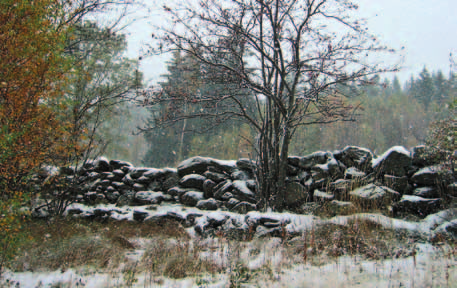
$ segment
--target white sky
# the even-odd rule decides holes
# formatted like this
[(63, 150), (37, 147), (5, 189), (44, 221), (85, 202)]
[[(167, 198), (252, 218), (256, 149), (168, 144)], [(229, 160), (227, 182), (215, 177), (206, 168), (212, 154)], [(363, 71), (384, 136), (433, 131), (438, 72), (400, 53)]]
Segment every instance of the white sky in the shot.
[[(405, 56), (402, 71), (397, 74), (402, 82), (407, 80), (413, 72), (416, 76), (425, 65), (431, 72), (440, 69), (447, 75), (449, 71), (449, 53), (453, 52), (457, 57), (457, 0), (358, 0), (361, 16), (367, 18), (369, 27), (373, 33), (379, 35), (383, 42), (392, 48), (399, 50), (402, 46), (406, 47), (401, 54)], [(129, 57), (138, 57), (142, 46), (150, 41), (153, 30), (151, 23), (159, 23), (163, 20), (158, 10), (149, 13), (147, 18), (136, 22), (128, 28)], [(165, 57), (154, 56), (141, 61), (141, 69), (145, 74), (145, 79), (150, 83), (156, 82), (162, 74), (166, 73)]]

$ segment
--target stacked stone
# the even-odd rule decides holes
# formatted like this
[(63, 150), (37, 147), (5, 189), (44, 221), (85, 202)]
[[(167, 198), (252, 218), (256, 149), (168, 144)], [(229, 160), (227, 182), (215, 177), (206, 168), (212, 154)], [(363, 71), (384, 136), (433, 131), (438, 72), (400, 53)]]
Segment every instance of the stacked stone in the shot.
[[(285, 190), (285, 202), (287, 207), (292, 208), (308, 202), (324, 203), (336, 212), (349, 209), (355, 204), (367, 209), (390, 207), (394, 214), (411, 213), (424, 217), (441, 209), (444, 201), (457, 196), (457, 185), (451, 171), (445, 167), (424, 156), (425, 146), (414, 147), (411, 152), (400, 146), (393, 147), (377, 158), (369, 149), (355, 146), (347, 146), (343, 150), (331, 152), (327, 151), (320, 151), (304, 156), (292, 156), (288, 158), (287, 180)], [(177, 168), (161, 168), (135, 167), (130, 163), (118, 160), (111, 160), (101, 157), (78, 167), (64, 167), (59, 170), (70, 181), (76, 178), (80, 184), (78, 201), (87, 204), (114, 203), (118, 206), (128, 205), (133, 206), (159, 204), (163, 202), (172, 202), (205, 210), (226, 210), (239, 213), (246, 213), (257, 209), (259, 199), (254, 178), (256, 163), (248, 159), (226, 161), (197, 156), (181, 162)], [(56, 169), (48, 169), (47, 174), (56, 174)], [(47, 175), (40, 175), (41, 179), (45, 179)]]

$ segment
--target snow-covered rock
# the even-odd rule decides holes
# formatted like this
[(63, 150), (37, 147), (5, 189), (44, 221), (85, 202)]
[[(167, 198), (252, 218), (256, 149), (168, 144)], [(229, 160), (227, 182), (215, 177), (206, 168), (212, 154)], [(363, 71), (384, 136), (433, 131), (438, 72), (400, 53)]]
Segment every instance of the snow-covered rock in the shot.
[(354, 190), (349, 193), (352, 200), (356, 202), (365, 208), (373, 208), (384, 207), (389, 205), (393, 202), (398, 200), (402, 196), (398, 192), (384, 186), (377, 186), (373, 184), (368, 184), (368, 185), (358, 188)]
[(433, 166), (425, 167), (421, 169), (412, 175), (411, 181), (419, 185), (428, 186), (441, 185), (439, 184), (448, 182), (451, 178), (451, 174), (449, 170), (445, 169), (441, 166)]
[(391, 175), (386, 175), (388, 174), (384, 175), (384, 182), (386, 186), (400, 193), (400, 194), (404, 194), (408, 189), (408, 177), (404, 176), (402, 177), (398, 177)]
[(350, 213), (356, 209), (355, 205), (351, 202), (347, 201), (344, 201), (335, 200), (328, 202), (326, 205), (327, 210), (328, 210), (332, 212), (336, 215), (345, 215), (349, 213)]
[(204, 176), (208, 179), (209, 179), (216, 183), (219, 183), (228, 179), (229, 179), (228, 176), (220, 173), (208, 171), (207, 171), (202, 175)]
[(343, 178), (343, 172), (345, 169), (335, 158), (331, 157), (329, 157), (327, 162), (323, 164), (317, 164), (315, 165), (311, 168), (312, 174), (313, 179), (317, 180), (324, 179), (330, 179), (328, 180), (334, 179), (332, 180)]
[(97, 172), (106, 172), (111, 171), (112, 168), (111, 167), (109, 161), (106, 157), (100, 157), (96, 159), (94, 165), (94, 170)]
[(232, 190), (232, 184), (233, 184), (231, 180), (226, 180), (228, 181), (221, 182), (217, 185), (214, 188), (214, 198), (218, 200), (222, 200), (222, 196), (227, 192), (233, 191)]
[(185, 160), (181, 162), (178, 166), (177, 170), (180, 177), (190, 174), (202, 174), (207, 171), (209, 166), (212, 166), (221, 171), (230, 174), (236, 169), (236, 161), (227, 161), (221, 160), (205, 157), (196, 156)]
[(366, 176), (366, 173), (365, 173), (361, 171), (356, 168), (352, 167), (346, 169), (344, 173), (344, 179), (350, 179), (348, 180), (355, 179), (360, 179)]
[(129, 175), (130, 175), (132, 179), (137, 179), (144, 175), (144, 174), (152, 171), (153, 173), (157, 171), (158, 170), (154, 168), (142, 167), (134, 167), (129, 169)]
[(238, 160), (237, 159), (236, 165), (238, 168), (246, 171), (250, 171), (251, 172), (255, 170), (256, 166), (256, 165), (255, 161), (253, 161), (247, 158), (242, 158)]
[(208, 198), (210, 199), (202, 200), (198, 201), (198, 202), (196, 205), (197, 208), (203, 210), (216, 210), (218, 209), (218, 205), (216, 200), (213, 198)]
[(419, 187), (415, 189), (414, 188), (413, 194), (414, 196), (418, 196), (424, 198), (440, 198), (440, 194), (437, 187)]
[(180, 182), (179, 180), (179, 185), (185, 188), (195, 188), (203, 191), (203, 183), (204, 183), (206, 179), (204, 176), (197, 174), (188, 174), (181, 178)]
[(256, 205), (248, 202), (242, 201), (244, 202), (240, 202), (233, 207), (232, 206), (231, 211), (237, 213), (241, 214), (245, 214), (248, 212), (257, 210), (256, 209)]
[(335, 196), (332, 194), (321, 191), (316, 189), (313, 194), (313, 200), (316, 202), (322, 203), (329, 202), (333, 200), (334, 200)]
[(209, 179), (206, 179), (203, 184), (203, 189), (205, 199), (212, 198), (214, 194), (214, 189), (216, 185), (216, 184), (213, 180)]
[(134, 201), (140, 204), (145, 205), (155, 204), (159, 204), (165, 199), (165, 195), (161, 192), (147, 191), (140, 191), (136, 193), (134, 197)]
[(401, 146), (394, 146), (386, 151), (386, 152), (377, 158), (372, 160), (372, 167), (374, 171), (378, 174), (388, 174), (399, 177), (405, 176), (408, 168), (411, 164), (411, 157), (410, 152)]
[(185, 205), (193, 207), (197, 205), (197, 204), (200, 200), (204, 200), (203, 193), (204, 192), (193, 191), (189, 191), (180, 196), (180, 202)]
[(296, 156), (289, 156), (288, 159), (288, 163), (294, 166), (304, 169), (311, 169), (313, 166), (326, 163), (328, 159), (332, 157), (331, 153), (327, 151), (318, 151), (311, 154), (302, 157)]
[(133, 167), (133, 166), (130, 162), (119, 160), (110, 160), (109, 163), (113, 170), (120, 169), (123, 167)]
[(347, 167), (354, 167), (362, 171), (366, 171), (370, 169), (371, 163), (373, 156), (372, 152), (368, 149), (356, 146), (347, 146), (342, 150), (334, 153), (334, 157), (339, 161), (343, 163)]
[(400, 201), (392, 205), (394, 215), (405, 212), (410, 213), (417, 215), (421, 217), (425, 217), (433, 213), (438, 212), (442, 204), (442, 200), (440, 198), (432, 199), (427, 199), (417, 196), (407, 195), (403, 195)]
[(442, 224), (435, 229), (433, 237), (436, 239), (438, 237), (442, 237), (445, 239), (457, 240), (457, 219), (455, 219), (448, 222)]
[(232, 189), (231, 193), (236, 196), (236, 198), (242, 201), (246, 201), (252, 203), (256, 203), (255, 194), (254, 192), (249, 189), (246, 181), (236, 180), (232, 182)]

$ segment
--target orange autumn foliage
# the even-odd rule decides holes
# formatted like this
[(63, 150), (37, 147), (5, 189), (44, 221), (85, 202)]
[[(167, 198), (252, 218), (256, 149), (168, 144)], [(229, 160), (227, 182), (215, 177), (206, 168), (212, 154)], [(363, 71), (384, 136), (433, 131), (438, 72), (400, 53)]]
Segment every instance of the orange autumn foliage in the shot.
[[(60, 6), (57, 0), (1, 0), (0, 5), (0, 144), (0, 197), (9, 198), (8, 194), (20, 189), (26, 176), (51, 156), (56, 157), (55, 152), (63, 150), (55, 146), (58, 143), (63, 144), (61, 139), (66, 138), (65, 134), (68, 127), (61, 120), (60, 114), (66, 109), (63, 103), (63, 92), (65, 80), (65, 72), (70, 62), (65, 59), (63, 52), (65, 40), (65, 31), (57, 26)], [(63, 110), (56, 109), (57, 106)]]

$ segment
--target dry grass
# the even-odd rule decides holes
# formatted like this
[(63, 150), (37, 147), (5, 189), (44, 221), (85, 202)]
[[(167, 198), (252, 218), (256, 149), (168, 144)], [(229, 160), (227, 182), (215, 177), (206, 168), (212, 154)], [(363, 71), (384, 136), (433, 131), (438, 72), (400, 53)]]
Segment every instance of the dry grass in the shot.
[(159, 226), (154, 224), (131, 222), (108, 221), (103, 223), (91, 221), (68, 219), (60, 219), (52, 222), (48, 222), (40, 220), (30, 220), (23, 225), (22, 231), (27, 237), (20, 247), (19, 254), (16, 258), (7, 263), (7, 267), (15, 271), (29, 271), (66, 269), (85, 265), (103, 268), (118, 266), (123, 259), (126, 251), (137, 248), (129, 239), (143, 237), (155, 237), (185, 239), (190, 239), (183, 228), (175, 223), (169, 223), (163, 226)]
[[(290, 239), (285, 235), (281, 238), (255, 238), (249, 241), (239, 241), (228, 238), (222, 233), (218, 233), (214, 239), (191, 239), (182, 227), (175, 223), (158, 226), (154, 224), (131, 222), (107, 222), (103, 223), (78, 220), (58, 220), (52, 223), (37, 221), (29, 222), (24, 227), (33, 239), (21, 248), (24, 252), (8, 265), (13, 271), (65, 270), (71, 268), (89, 267), (96, 270), (101, 269), (111, 275), (112, 279), (121, 279), (122, 287), (132, 287), (136, 282), (147, 287), (154, 287), (166, 283), (167, 279), (181, 279), (192, 276), (198, 285), (208, 284), (222, 274), (226, 275), (229, 287), (242, 287), (264, 281), (274, 284), (286, 269), (311, 264), (319, 267), (338, 260), (339, 255), (353, 256), (359, 259), (383, 259), (415, 256), (414, 243), (409, 241), (408, 235), (401, 235), (390, 229), (385, 229), (374, 222), (366, 219), (356, 219), (343, 226), (332, 224), (321, 225), (301, 237)], [(126, 253), (138, 248), (145, 253), (139, 258), (126, 258)], [(449, 250), (449, 257), (454, 257), (457, 251), (453, 245), (453, 250)]]
[(158, 276), (163, 275), (167, 277), (178, 279), (205, 273), (210, 273), (212, 274), (221, 272), (223, 267), (214, 263), (214, 262), (201, 258), (200, 254), (208, 248), (204, 245), (200, 245), (195, 241), (186, 240), (182, 241), (181, 240), (177, 241), (173, 239), (162, 239), (154, 238), (152, 243), (148, 247), (140, 262), (138, 269), (144, 271), (150, 272), (153, 276)]
[[(414, 256), (414, 242), (410, 241), (409, 235), (401, 235), (393, 229), (387, 229), (367, 219), (354, 219), (345, 225), (327, 224), (318, 226), (301, 237), (289, 238), (285, 229), (281, 239), (257, 238), (240, 241), (231, 239), (222, 233), (216, 233), (216, 239), (191, 239), (181, 225), (172, 221), (160, 226), (153, 223), (123, 222), (115, 221), (98, 222), (73, 219), (57, 220), (50, 223), (36, 220), (26, 223), (23, 228), (31, 239), (21, 247), (22, 253), (15, 260), (8, 263), (8, 267), (14, 271), (62, 270), (87, 266), (112, 273), (115, 278), (121, 273), (126, 287), (136, 282), (139, 275), (149, 275), (151, 287), (166, 278), (179, 279), (191, 277), (202, 279), (208, 275), (227, 273), (231, 287), (240, 287), (247, 283), (253, 283), (260, 279), (270, 279), (274, 281), (282, 269), (309, 263), (318, 266), (324, 265), (344, 255), (361, 257), (368, 259), (383, 259)], [(126, 253), (135, 249), (144, 251), (141, 257), (134, 259), (126, 258)], [(259, 263), (254, 266), (249, 265), (253, 263)]]
[(289, 257), (295, 258), (294, 263), (301, 263), (309, 261), (313, 264), (319, 265), (327, 263), (330, 259), (345, 255), (358, 255), (370, 259), (380, 259), (404, 257), (412, 255), (414, 248), (414, 244), (404, 235), (400, 235), (393, 230), (385, 229), (379, 225), (369, 220), (355, 220), (343, 226), (332, 224), (326, 224), (319, 227), (300, 238), (296, 238), (285, 243), (287, 253)]

